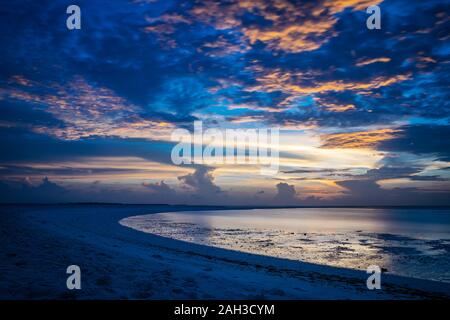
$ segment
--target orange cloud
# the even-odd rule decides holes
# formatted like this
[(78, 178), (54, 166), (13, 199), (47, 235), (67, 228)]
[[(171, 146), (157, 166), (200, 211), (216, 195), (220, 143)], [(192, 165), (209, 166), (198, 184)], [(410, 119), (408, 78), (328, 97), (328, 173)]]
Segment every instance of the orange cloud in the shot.
[(338, 112), (343, 112), (353, 110), (357, 109), (356, 108), (353, 104), (342, 105), (331, 103), (323, 103), (322, 101), (321, 106), (324, 107), (327, 111)]
[(370, 64), (379, 62), (386, 63), (391, 61), (391, 59), (387, 57), (379, 57), (381, 58), (377, 58), (369, 59), (359, 60), (356, 64), (356, 66), (360, 67), (363, 66), (368, 65)]
[(301, 74), (292, 75), (291, 73), (281, 73), (279, 70), (274, 72), (269, 72), (261, 76), (257, 77), (257, 81), (261, 84), (245, 89), (248, 91), (260, 91), (273, 92), (278, 91), (290, 94), (314, 94), (332, 91), (338, 92), (343, 91), (362, 91), (369, 90), (391, 85), (398, 82), (404, 81), (410, 78), (410, 74), (403, 75), (399, 75), (388, 77), (379, 76), (366, 82), (346, 82), (338, 80), (331, 81), (319, 82), (312, 86), (302, 86), (297, 84), (299, 79), (302, 79)]
[(338, 13), (342, 11), (347, 8), (353, 8), (353, 10), (364, 10), (370, 6), (375, 5), (377, 5), (383, 1), (384, 0), (325, 0), (321, 6), (322, 7), (327, 10), (332, 14)]
[(333, 27), (337, 20), (333, 18), (329, 18), (317, 21), (312, 20), (296, 25), (289, 25), (282, 27), (277, 27), (269, 29), (247, 28), (243, 30), (244, 35), (248, 38), (251, 44), (253, 44), (258, 41), (266, 43), (270, 49), (281, 50), (288, 52), (294, 52), (309, 51), (317, 49), (331, 37), (334, 33), (329, 34), (325, 36)]
[[(214, 26), (218, 30), (234, 29), (238, 28), (243, 34), (243, 40), (252, 44), (260, 41), (266, 44), (269, 49), (290, 52), (298, 52), (315, 50), (335, 35), (334, 26), (338, 19), (336, 14), (348, 8), (356, 10), (363, 10), (371, 5), (375, 5), (382, 1), (376, 0), (327, 0), (314, 3), (295, 3), (285, 0), (237, 0), (224, 3), (216, 0), (206, 0), (197, 3), (184, 17), (178, 14), (165, 14), (160, 17), (147, 19), (151, 23), (159, 22), (163, 24), (157, 28), (153, 26), (149, 27), (145, 31), (169, 33), (175, 24), (197, 21)], [(270, 27), (252, 26), (243, 27), (242, 18), (247, 13), (258, 15), (271, 22)]]
[(322, 148), (338, 148), (361, 149), (372, 149), (377, 146), (380, 142), (394, 138), (395, 134), (399, 132), (398, 130), (387, 128), (389, 129), (381, 129), (369, 131), (364, 131), (344, 133), (331, 134), (322, 136), (321, 139), (325, 142), (322, 144)]
[(57, 84), (46, 85), (40, 84), (34, 84), (44, 91), (51, 91), (55, 93), (38, 95), (12, 88), (2, 89), (0, 95), (4, 98), (20, 100), (35, 104), (39, 106), (45, 107), (45, 111), (51, 114), (56, 118), (64, 122), (65, 126), (61, 128), (50, 128), (43, 126), (36, 126), (32, 128), (35, 132), (47, 134), (68, 140), (74, 140), (91, 136), (112, 136), (155, 139), (153, 140), (170, 140), (170, 134), (173, 127), (162, 121), (142, 119), (139, 115), (139, 107), (129, 103), (107, 88), (93, 86), (80, 77), (76, 77), (65, 86)]

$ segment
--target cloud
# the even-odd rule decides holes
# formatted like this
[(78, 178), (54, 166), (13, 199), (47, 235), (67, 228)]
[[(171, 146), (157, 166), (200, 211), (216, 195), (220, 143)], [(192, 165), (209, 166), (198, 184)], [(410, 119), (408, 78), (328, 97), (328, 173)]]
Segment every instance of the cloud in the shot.
[(161, 182), (151, 183), (143, 183), (143, 186), (150, 190), (153, 193), (155, 193), (159, 195), (168, 196), (172, 196), (176, 195), (176, 191), (173, 189), (163, 181), (159, 181)]
[(220, 36), (212, 41), (207, 42), (202, 45), (198, 50), (203, 53), (209, 57), (215, 58), (219, 58), (228, 56), (236, 54), (243, 54), (251, 49), (249, 45), (245, 42), (244, 42), (239, 39), (227, 39), (224, 35), (220, 35)]
[[(319, 48), (337, 33), (333, 29), (339, 18), (335, 15), (347, 8), (362, 9), (377, 3), (372, 1), (319, 1), (315, 4), (310, 2), (291, 2), (283, 0), (275, 0), (271, 1), (263, 0), (251, 1), (232, 1), (228, 2), (206, 1), (191, 10), (191, 19), (198, 20), (204, 23), (213, 25), (216, 29), (221, 30), (235, 29), (239, 30), (250, 44), (255, 45), (259, 42), (264, 43), (268, 49), (295, 53), (314, 50)], [(247, 17), (262, 18), (260, 20), (270, 22), (265, 24), (247, 23)]]
[(322, 44), (326, 42), (333, 34), (331, 30), (337, 20), (331, 17), (326, 18), (308, 20), (299, 25), (292, 24), (268, 29), (252, 28), (246, 28), (243, 30), (244, 34), (248, 39), (250, 44), (254, 44), (258, 41), (265, 43), (269, 49), (280, 50), (288, 52), (296, 52), (311, 51), (320, 48)]
[(367, 65), (380, 62), (385, 63), (389, 62), (392, 60), (388, 57), (379, 57), (379, 58), (361, 59), (359, 59), (359, 60), (356, 64), (357, 67), (361, 67)]
[(324, 141), (321, 148), (353, 148), (358, 149), (363, 148), (372, 149), (376, 147), (384, 141), (394, 138), (397, 130), (393, 129), (379, 129), (377, 130), (365, 131), (342, 133), (338, 133), (325, 135), (320, 138)]
[(62, 140), (42, 134), (37, 134), (22, 128), (0, 128), (0, 149), (9, 151), (0, 153), (0, 162), (3, 164), (16, 164), (38, 162), (38, 163), (56, 161), (79, 161), (86, 157), (107, 157), (130, 156), (165, 163), (171, 163), (170, 153), (173, 143), (157, 142), (144, 139), (128, 139), (113, 137), (109, 138), (105, 137), (93, 137), (82, 140)]
[(382, 141), (378, 147), (379, 150), (399, 152), (397, 151), (410, 152), (416, 154), (435, 154), (438, 159), (442, 161), (450, 161), (450, 125), (406, 125), (401, 128), (401, 130), (395, 133), (388, 139)]
[(398, 179), (408, 179), (412, 181), (449, 181), (450, 179), (449, 177), (444, 177), (435, 174), (431, 174), (427, 171), (425, 166), (406, 167), (402, 166), (391, 166), (387, 165), (379, 168), (367, 170), (365, 174), (347, 174), (347, 176), (357, 180), (367, 179), (375, 181), (383, 180)]
[(24, 91), (13, 87), (2, 91), (3, 97), (13, 101), (20, 101), (32, 104), (34, 108), (48, 113), (64, 125), (58, 127), (38, 126), (31, 126), (33, 131), (44, 133), (68, 140), (75, 140), (92, 136), (115, 136), (127, 138), (159, 138), (168, 140), (173, 126), (166, 121), (148, 120), (140, 115), (141, 111), (139, 107), (131, 104), (107, 88), (87, 83), (82, 77), (76, 76), (65, 85), (56, 84), (31, 86), (32, 91)]
[(317, 173), (334, 175), (338, 174), (341, 175), (351, 170), (355, 170), (352, 168), (344, 168), (340, 169), (328, 168), (317, 168), (319, 169), (311, 168), (301, 168), (299, 169), (298, 169), (282, 171), (283, 173), (292, 174), (304, 174)]
[(425, 192), (413, 187), (405, 188), (383, 189), (373, 180), (348, 180), (336, 182), (336, 183), (347, 190), (347, 194), (341, 198), (334, 201), (336, 203), (356, 205), (376, 206), (385, 205), (449, 205), (449, 200), (450, 192), (443, 190), (439, 192)]
[(182, 183), (175, 189), (167, 184), (163, 181), (152, 183), (144, 183), (142, 184), (150, 193), (153, 197), (157, 197), (159, 201), (174, 204), (184, 204), (201, 203), (205, 204), (210, 203), (223, 203), (225, 195), (221, 188), (214, 183), (214, 178), (212, 174), (213, 168), (202, 166), (196, 166), (194, 172), (186, 175), (179, 176), (177, 180)]
[(356, 109), (355, 105), (351, 104), (344, 105), (340, 104), (330, 103), (325, 103), (323, 102), (319, 104), (327, 110), (327, 111), (336, 112), (344, 112), (354, 110)]
[(357, 175), (353, 177), (358, 178), (362, 178), (374, 180), (390, 179), (399, 178), (405, 178), (409, 177), (413, 174), (419, 173), (421, 170), (421, 168), (409, 167), (396, 167), (384, 166), (377, 169), (369, 169), (366, 173), (362, 175)]
[(282, 74), (278, 71), (262, 75), (261, 77), (257, 79), (261, 84), (246, 89), (250, 91), (269, 91), (267, 92), (279, 91), (292, 94), (313, 94), (324, 93), (330, 91), (334, 92), (345, 91), (368, 91), (391, 85), (409, 79), (411, 75), (397, 75), (390, 77), (380, 76), (365, 82), (346, 82), (338, 80), (319, 82), (312, 86), (306, 85), (299, 85), (295, 78), (302, 75), (298, 73), (295, 77), (290, 74)]
[(277, 191), (277, 193), (274, 198), (274, 202), (279, 205), (288, 205), (296, 203), (298, 203), (298, 200), (296, 196), (296, 191), (294, 186), (283, 182), (281, 182), (276, 185)]
[(164, 14), (160, 16), (156, 17), (148, 17), (147, 16), (146, 21), (152, 24), (155, 23), (162, 22), (170, 24), (177, 24), (182, 23), (187, 24), (191, 24), (192, 22), (186, 18), (179, 14), (175, 13), (171, 14)]
[(34, 186), (26, 178), (20, 182), (8, 181), (0, 181), (0, 202), (5, 203), (37, 203), (60, 202), (66, 202), (70, 197), (69, 191), (63, 187), (51, 181), (46, 177), (42, 179), (41, 184)]
[[(16, 165), (2, 164), (0, 167), (0, 177), (5, 178), (14, 178), (26, 176), (28, 177), (37, 176), (54, 176), (77, 177), (82, 177), (100, 175), (111, 176), (115, 174), (131, 174), (141, 172), (139, 169), (125, 168), (94, 167), (91, 167), (83, 163), (72, 164), (72, 167), (69, 167), (63, 163), (52, 164), (43, 162), (45, 163), (29, 165)], [(78, 164), (80, 167), (74, 167)]]
[(212, 174), (213, 168), (208, 167), (204, 166), (197, 166), (192, 174), (190, 174), (178, 177), (178, 181), (179, 180), (187, 187), (191, 189), (199, 196), (216, 195), (222, 192), (221, 188), (213, 183), (214, 179)]

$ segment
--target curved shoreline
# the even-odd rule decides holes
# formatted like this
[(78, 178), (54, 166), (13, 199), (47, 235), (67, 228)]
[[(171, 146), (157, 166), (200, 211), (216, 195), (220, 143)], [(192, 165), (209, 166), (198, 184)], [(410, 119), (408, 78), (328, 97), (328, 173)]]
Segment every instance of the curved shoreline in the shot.
[[(64, 266), (71, 264), (79, 264), (82, 270), (88, 270), (83, 282), (85, 290), (76, 293), (76, 298), (87, 299), (251, 299), (263, 297), (267, 299), (401, 299), (450, 298), (450, 284), (390, 275), (382, 275), (382, 290), (369, 291), (366, 287), (367, 274), (360, 271), (313, 264), (216, 248), (165, 238), (135, 230), (118, 224), (121, 219), (136, 215), (176, 211), (199, 210), (203, 208), (158, 206), (126, 207), (96, 206), (84, 207), (19, 208), (13, 212), (3, 212), (1, 217), (6, 226), (14, 225), (25, 230), (20, 234), (8, 231), (3, 241), (10, 240), (16, 241), (16, 245), (2, 248), (7, 256), (12, 250), (20, 252), (21, 257), (35, 263), (28, 263), (29, 270), (24, 266), (20, 272), (12, 259), (1, 268), (9, 283), (0, 285), (0, 298), (26, 298), (28, 283), (34, 283), (32, 289), (38, 292), (44, 287), (54, 289), (30, 298), (69, 298), (64, 287), (66, 277)], [(13, 295), (8, 293), (13, 284), (16, 288)], [(20, 289), (20, 283), (26, 284)]]
[[(337, 228), (330, 221), (327, 229), (323, 229), (323, 214), (331, 219), (335, 216), (353, 217), (355, 213), (340, 209), (336, 212), (307, 211), (266, 209), (249, 210), (235, 209), (227, 210), (220, 210), (164, 212), (156, 214), (135, 215), (121, 219), (120, 224), (138, 231), (192, 244), (207, 246), (235, 251), (332, 267), (363, 271), (370, 265), (383, 266), (384, 274), (440, 282), (450, 283), (449, 265), (450, 261), (444, 250), (449, 243), (448, 233), (439, 234), (427, 232), (426, 226), (420, 225), (420, 233), (417, 237), (418, 226), (407, 228), (402, 225), (396, 229), (377, 228), (385, 221), (382, 216), (372, 224), (365, 224), (366, 212), (359, 212), (362, 223), (347, 218), (348, 223)], [(380, 213), (376, 212), (369, 215), (378, 217)]]

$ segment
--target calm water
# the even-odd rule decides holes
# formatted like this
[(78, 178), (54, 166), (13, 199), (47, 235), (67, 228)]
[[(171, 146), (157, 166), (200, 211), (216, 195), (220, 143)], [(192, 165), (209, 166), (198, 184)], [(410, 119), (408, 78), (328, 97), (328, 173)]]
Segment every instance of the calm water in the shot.
[(450, 282), (450, 210), (420, 209), (360, 209), (338, 208), (297, 208), (295, 209), (262, 209), (164, 213), (132, 217), (124, 219), (120, 223), (138, 230), (176, 239), (206, 245), (315, 263), (365, 270), (370, 265), (377, 265), (387, 269), (388, 273), (441, 281)]

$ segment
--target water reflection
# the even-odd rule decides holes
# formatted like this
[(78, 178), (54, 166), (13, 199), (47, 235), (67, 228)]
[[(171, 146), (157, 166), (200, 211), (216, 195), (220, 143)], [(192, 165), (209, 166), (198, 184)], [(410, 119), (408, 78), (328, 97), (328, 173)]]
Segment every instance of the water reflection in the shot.
[(122, 220), (121, 224), (146, 232), (154, 233), (163, 236), (195, 243), (266, 255), (329, 265), (365, 270), (368, 265), (374, 264), (384, 268), (390, 273), (421, 278), (450, 282), (450, 210), (395, 209), (301, 208), (303, 209), (275, 209), (235, 210), (167, 213), (133, 217)]

